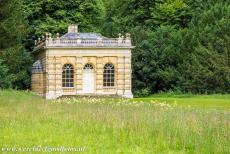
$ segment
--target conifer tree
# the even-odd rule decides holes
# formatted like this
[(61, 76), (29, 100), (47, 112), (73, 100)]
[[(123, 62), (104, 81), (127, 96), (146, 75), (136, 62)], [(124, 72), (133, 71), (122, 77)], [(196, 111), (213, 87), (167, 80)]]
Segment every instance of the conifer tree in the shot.
[(1, 0), (0, 11), (0, 52), (1, 50), (0, 57), (1, 65), (5, 66), (0, 68), (0, 72), (4, 73), (4, 75), (1, 75), (1, 83), (0, 88), (10, 88), (8, 87), (20, 89), (29, 88), (30, 82), (30, 77), (29, 73), (31, 62), (31, 58), (29, 53), (25, 51), (24, 47), (23, 42), (27, 33), (26, 28), (26, 22), (24, 19), (22, 0)]

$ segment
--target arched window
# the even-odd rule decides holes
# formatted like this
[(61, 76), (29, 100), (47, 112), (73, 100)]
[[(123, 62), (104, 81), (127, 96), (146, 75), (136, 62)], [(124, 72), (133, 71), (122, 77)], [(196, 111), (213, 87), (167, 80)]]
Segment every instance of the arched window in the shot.
[(114, 79), (115, 81), (114, 76), (114, 65), (110, 63), (106, 63), (108, 64), (105, 64), (104, 68), (103, 77), (103, 86), (106, 87), (113, 87), (114, 85)]
[(65, 64), (62, 69), (62, 87), (74, 87), (74, 70), (73, 65), (69, 64)]
[(84, 69), (93, 69), (93, 66), (91, 64), (87, 63), (84, 67)]

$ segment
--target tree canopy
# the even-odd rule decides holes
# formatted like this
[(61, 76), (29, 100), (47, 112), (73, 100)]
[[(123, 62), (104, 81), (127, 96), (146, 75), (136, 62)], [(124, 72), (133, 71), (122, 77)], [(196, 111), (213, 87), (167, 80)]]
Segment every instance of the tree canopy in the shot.
[(27, 30), (28, 27), (27, 22), (24, 17), (23, 8), (23, 4), (21, 0), (1, 0), (0, 11), (0, 62), (2, 66), (0, 68), (1, 75), (0, 76), (0, 87), (5, 88), (30, 88), (30, 78), (29, 69), (32, 60), (30, 54), (26, 50), (24, 46), (26, 36), (28, 31)]
[[(29, 88), (29, 71), (32, 62), (30, 52), (33, 47), (33, 40), (47, 32), (56, 33), (65, 33), (68, 25), (72, 23), (76, 23), (80, 24), (81, 31), (86, 31), (98, 32), (108, 37), (114, 37), (121, 33), (131, 33), (133, 43), (136, 47), (132, 52), (133, 84), (133, 89), (136, 94), (146, 93), (148, 94), (161, 91), (167, 91), (171, 90), (175, 91), (199, 93), (230, 93), (230, 2), (223, 0), (118, 0), (58, 0), (1, 0), (0, 13), (0, 51), (4, 51), (0, 53), (1, 72), (0, 76), (1, 78), (0, 87)], [(4, 80), (11, 81), (3, 83)], [(10, 78), (2, 78), (6, 76)]]

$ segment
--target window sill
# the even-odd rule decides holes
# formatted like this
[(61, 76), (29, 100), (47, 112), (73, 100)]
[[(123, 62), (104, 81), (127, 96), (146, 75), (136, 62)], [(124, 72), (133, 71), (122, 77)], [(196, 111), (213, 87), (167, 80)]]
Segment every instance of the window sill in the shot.
[(112, 87), (103, 87), (103, 89), (116, 89), (116, 87), (114, 86)]
[(64, 89), (75, 89), (75, 87), (61, 87)]

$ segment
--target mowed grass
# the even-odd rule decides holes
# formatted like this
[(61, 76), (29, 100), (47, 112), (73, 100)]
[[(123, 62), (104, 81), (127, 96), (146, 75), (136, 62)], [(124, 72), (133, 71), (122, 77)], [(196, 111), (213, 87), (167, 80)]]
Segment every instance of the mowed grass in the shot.
[(62, 147), (86, 147), (84, 153), (97, 153), (101, 154), (120, 153), (150, 153), (215, 153), (230, 153), (230, 99), (229, 95), (193, 96), (170, 96), (156, 95), (149, 98), (124, 99), (112, 98), (82, 98), (60, 99), (52, 101), (47, 101), (29, 92), (25, 92), (6, 90), (0, 92), (0, 147)]

